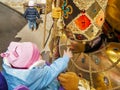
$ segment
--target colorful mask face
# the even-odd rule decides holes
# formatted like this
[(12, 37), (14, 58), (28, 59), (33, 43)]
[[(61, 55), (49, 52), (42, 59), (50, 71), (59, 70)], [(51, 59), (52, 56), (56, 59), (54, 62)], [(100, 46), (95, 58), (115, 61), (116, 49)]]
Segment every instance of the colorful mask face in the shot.
[[(80, 40), (88, 41), (92, 40), (99, 36), (101, 34), (102, 30), (101, 28), (104, 22), (105, 14), (105, 10), (107, 3), (108, 0), (64, 0), (63, 6), (62, 7), (64, 15), (64, 20), (66, 25), (69, 30), (71, 30), (74, 36), (74, 39), (77, 40), (82, 41)], [(82, 36), (78, 38), (77, 38), (78, 36)]]

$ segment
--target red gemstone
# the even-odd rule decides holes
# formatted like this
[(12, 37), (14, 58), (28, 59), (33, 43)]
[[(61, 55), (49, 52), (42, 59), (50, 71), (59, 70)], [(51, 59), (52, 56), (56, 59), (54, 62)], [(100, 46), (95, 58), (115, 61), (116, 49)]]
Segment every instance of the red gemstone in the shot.
[(76, 26), (81, 30), (85, 30), (88, 26), (89, 28), (89, 26), (91, 23), (91, 22), (87, 16), (85, 15), (80, 15), (82, 16), (78, 17), (75, 21)]

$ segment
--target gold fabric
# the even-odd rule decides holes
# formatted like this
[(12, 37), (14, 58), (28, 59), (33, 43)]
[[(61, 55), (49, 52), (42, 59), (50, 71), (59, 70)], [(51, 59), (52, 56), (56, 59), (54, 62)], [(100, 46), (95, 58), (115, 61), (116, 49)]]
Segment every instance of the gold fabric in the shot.
[(61, 73), (58, 78), (58, 80), (59, 80), (61, 85), (62, 85), (65, 90), (78, 90), (79, 77), (73, 72), (67, 72), (65, 73)]
[(120, 43), (111, 42), (107, 47), (106, 49), (106, 53), (109, 58), (110, 59), (114, 62), (115, 62), (120, 59)]
[(108, 0), (108, 5), (106, 9), (106, 18), (108, 22), (109, 22), (112, 27), (120, 32), (120, 1), (118, 0)]

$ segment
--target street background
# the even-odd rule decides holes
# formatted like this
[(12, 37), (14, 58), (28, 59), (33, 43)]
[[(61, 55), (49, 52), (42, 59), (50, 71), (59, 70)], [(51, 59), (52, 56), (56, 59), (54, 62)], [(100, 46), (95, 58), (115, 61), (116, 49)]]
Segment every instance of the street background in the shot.
[[(47, 44), (45, 48), (43, 47), (43, 43), (47, 38), (48, 37), (49, 31), (52, 26), (53, 23), (53, 21), (51, 17), (51, 13), (48, 13), (46, 18), (46, 26), (44, 26), (44, 21), (45, 21), (45, 14), (44, 13), (40, 15), (40, 20), (39, 21), (40, 21), (38, 29), (36, 31), (32, 31), (28, 29), (28, 24), (24, 17), (23, 17), (23, 13), (24, 13), (24, 7), (23, 7), (23, 4), (24, 2), (22, 2), (22, 1), (24, 1), (24, 0), (19, 0), (19, 2), (21, 1), (21, 3), (18, 4), (18, 3), (16, 3), (17, 2), (17, 0), (9, 0), (9, 2), (7, 2), (8, 0), (2, 0), (2, 2), (0, 2), (0, 53), (1, 53), (7, 50), (7, 48), (10, 42), (12, 41), (24, 42), (24, 41), (27, 41), (27, 42), (33, 42), (33, 43), (37, 44), (38, 48), (40, 49), (40, 51), (43, 51), (43, 48), (46, 49), (46, 51), (49, 51), (49, 48)], [(43, 38), (44, 38), (44, 28), (46, 28), (46, 32), (45, 31), (46, 35), (45, 35), (45, 40), (43, 41)], [(2, 64), (2, 58), (0, 58), (0, 65)], [(12, 2), (12, 1), (16, 1), (16, 2)], [(15, 3), (13, 4), (13, 3)], [(11, 1), (11, 2), (10, 2)], [(48, 44), (48, 43), (47, 43)]]

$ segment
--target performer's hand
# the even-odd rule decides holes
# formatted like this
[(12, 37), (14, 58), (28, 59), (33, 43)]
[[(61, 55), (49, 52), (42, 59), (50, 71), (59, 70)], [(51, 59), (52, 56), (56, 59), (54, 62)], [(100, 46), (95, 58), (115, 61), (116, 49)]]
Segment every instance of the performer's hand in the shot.
[(61, 8), (60, 7), (56, 7), (52, 9), (52, 17), (57, 19), (61, 17)]
[(58, 78), (59, 81), (62, 86), (65, 90), (78, 90), (79, 77), (73, 72), (67, 72), (65, 73), (61, 73)]

